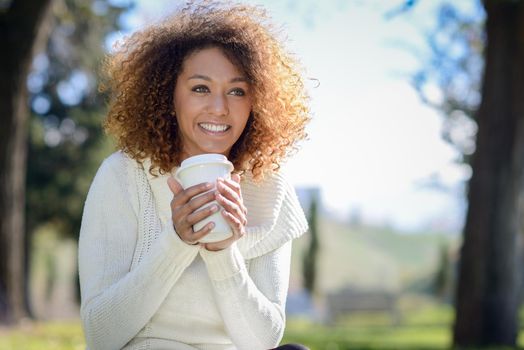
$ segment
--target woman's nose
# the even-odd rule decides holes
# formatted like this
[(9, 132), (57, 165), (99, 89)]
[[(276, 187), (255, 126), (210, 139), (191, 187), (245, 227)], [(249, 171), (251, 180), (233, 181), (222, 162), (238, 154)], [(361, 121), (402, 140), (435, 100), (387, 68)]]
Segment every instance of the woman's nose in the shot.
[(227, 116), (229, 113), (229, 111), (227, 99), (224, 95), (220, 94), (217, 94), (212, 97), (211, 106), (211, 110), (215, 115), (222, 116)]

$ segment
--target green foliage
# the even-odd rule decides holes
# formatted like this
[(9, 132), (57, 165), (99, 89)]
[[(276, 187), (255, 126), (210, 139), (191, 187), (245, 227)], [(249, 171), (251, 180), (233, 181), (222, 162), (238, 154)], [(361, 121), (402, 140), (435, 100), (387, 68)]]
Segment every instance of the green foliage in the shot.
[[(463, 12), (450, 2), (445, 2), (441, 5), (437, 14), (436, 27), (428, 33), (426, 39), (429, 52), (428, 56), (417, 54), (418, 58), (422, 57), (421, 68), (412, 78), (413, 85), (424, 102), (441, 112), (444, 117), (442, 131), (442, 137), (460, 153), (460, 162), (471, 163), (471, 156), (475, 149), (477, 127), (475, 120), (475, 113), (480, 103), (480, 94), (484, 65), (483, 53), (485, 45), (484, 25), (485, 15), (480, 1), (474, 1), (474, 9), (471, 14)], [(439, 93), (435, 94), (435, 87)]]
[(317, 221), (318, 217), (318, 199), (313, 196), (310, 204), (308, 222), (309, 220), (309, 227), (310, 239), (308, 248), (303, 258), (303, 276), (305, 289), (311, 294), (313, 294), (315, 290), (317, 263), (318, 252), (319, 248), (318, 231), (318, 225)]
[(61, 233), (74, 237), (78, 234), (83, 204), (89, 185), (102, 158), (110, 152), (112, 145), (102, 136), (101, 123), (106, 110), (104, 97), (97, 92), (99, 66), (104, 54), (104, 41), (109, 33), (119, 30), (118, 20), (125, 8), (112, 6), (111, 2), (97, 1), (96, 7), (91, 1), (67, 0), (53, 4), (54, 25), (45, 52), (38, 54), (33, 61), (33, 68), (28, 79), (32, 112), (30, 124), (27, 171), (27, 231), (32, 232), (40, 225), (52, 223)]

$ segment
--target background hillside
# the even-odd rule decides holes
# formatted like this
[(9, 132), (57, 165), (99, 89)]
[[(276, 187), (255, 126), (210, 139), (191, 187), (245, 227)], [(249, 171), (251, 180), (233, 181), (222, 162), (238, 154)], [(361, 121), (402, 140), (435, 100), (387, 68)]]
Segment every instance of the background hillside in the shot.
[[(320, 295), (348, 286), (365, 289), (385, 289), (390, 291), (399, 292), (407, 291), (414, 288), (421, 288), (429, 283), (434, 277), (439, 266), (439, 260), (442, 248), (447, 247), (453, 261), (458, 245), (459, 235), (444, 233), (402, 233), (386, 228), (354, 226), (342, 223), (328, 217), (324, 216), (319, 220), (319, 237), (320, 243), (319, 260), (317, 268), (317, 290)], [(309, 233), (294, 242), (290, 291), (300, 289), (302, 277), (302, 258), (309, 240)]]

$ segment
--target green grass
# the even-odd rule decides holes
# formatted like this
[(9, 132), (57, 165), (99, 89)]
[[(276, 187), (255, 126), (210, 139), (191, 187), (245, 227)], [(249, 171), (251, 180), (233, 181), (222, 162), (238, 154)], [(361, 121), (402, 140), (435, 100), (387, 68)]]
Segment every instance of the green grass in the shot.
[[(401, 322), (395, 325), (390, 316), (383, 314), (356, 314), (345, 319), (339, 320), (335, 326), (329, 327), (311, 322), (303, 319), (289, 319), (283, 343), (301, 343), (314, 350), (443, 350), (450, 349), (452, 341), (451, 327), (453, 320), (453, 311), (450, 306), (426, 303), (422, 307), (419, 302), (403, 307), (403, 316)], [(520, 348), (524, 348), (524, 330), (521, 330), (518, 343)], [(499, 347), (490, 350), (504, 350)]]
[(448, 349), (451, 342), (451, 334), (449, 326), (454, 312), (449, 306), (424, 303), (426, 304), (421, 308), (413, 302), (403, 307), (402, 319), (397, 323), (387, 314), (374, 314), (360, 313), (338, 320), (335, 326), (328, 327), (323, 325), (317, 325), (305, 320), (289, 320), (284, 341), (301, 343), (315, 350), (375, 349)]
[(362, 328), (353, 328), (349, 329), (341, 327), (337, 327), (327, 328), (323, 326), (310, 325), (301, 327), (290, 323), (284, 339), (284, 343), (294, 342), (303, 344), (314, 350), (375, 349), (447, 349), (449, 342), (449, 334), (448, 330), (442, 327), (436, 328), (429, 328), (425, 327), (421, 328), (414, 327), (408, 328), (404, 327), (398, 328), (384, 327)]
[[(403, 308), (404, 314), (400, 323), (394, 326), (391, 318), (384, 314), (357, 314), (337, 321), (336, 325), (332, 326), (317, 324), (305, 319), (289, 318), (283, 343), (301, 343), (315, 350), (448, 350), (451, 343), (451, 327), (453, 311), (449, 306), (427, 303), (422, 307), (418, 304), (412, 304)], [(81, 327), (79, 321), (69, 323), (59, 322), (28, 323), (18, 328), (9, 330), (0, 329), (0, 350), (80, 350), (85, 348)], [(520, 332), (519, 345), (524, 347), (524, 331)]]
[(5, 350), (81, 350), (85, 349), (85, 344), (81, 327), (79, 322), (49, 322), (43, 323), (39, 322), (37, 323), (27, 323), (17, 328), (8, 330), (6, 329), (0, 329), (0, 349)]

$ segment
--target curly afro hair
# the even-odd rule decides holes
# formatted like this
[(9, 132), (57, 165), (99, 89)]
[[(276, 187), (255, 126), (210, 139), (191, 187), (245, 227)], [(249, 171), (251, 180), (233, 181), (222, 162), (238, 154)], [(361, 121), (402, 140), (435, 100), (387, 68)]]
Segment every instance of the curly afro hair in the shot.
[(237, 172), (250, 171), (257, 182), (269, 171), (277, 171), (283, 161), (297, 149), (297, 142), (306, 137), (305, 126), (310, 119), (309, 100), (304, 84), (298, 60), (285, 50), (279, 37), (279, 32), (273, 27), (265, 10), (259, 7), (225, 4), (213, 1), (191, 1), (183, 8), (159, 23), (139, 31), (119, 42), (105, 60), (101, 90), (110, 92), (109, 109), (104, 125), (106, 132), (116, 138), (118, 148), (139, 162), (149, 157), (152, 165), (149, 171), (153, 174), (165, 174), (180, 164), (181, 142), (174, 112), (173, 92), (185, 58), (196, 51), (210, 47), (219, 47), (228, 58), (244, 72), (253, 91), (253, 105), (245, 130), (232, 148), (229, 157)]

